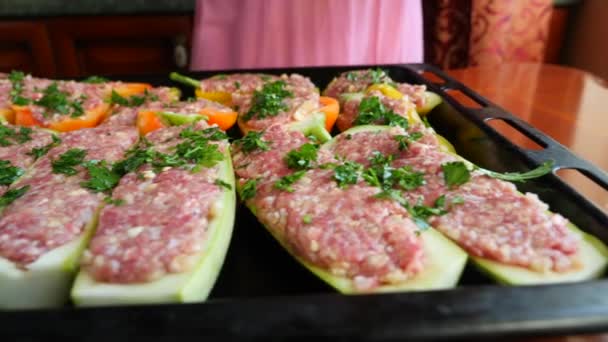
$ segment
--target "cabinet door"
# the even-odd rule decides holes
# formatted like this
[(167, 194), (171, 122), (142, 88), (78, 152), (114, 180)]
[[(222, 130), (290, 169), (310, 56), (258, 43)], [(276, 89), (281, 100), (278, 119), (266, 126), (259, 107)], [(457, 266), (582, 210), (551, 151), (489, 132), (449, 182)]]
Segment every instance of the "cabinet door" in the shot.
[(55, 67), (53, 55), (48, 37), (46, 25), (42, 22), (5, 20), (0, 22), (0, 72), (9, 72), (12, 70), (22, 70), (41, 77), (55, 77)]
[(192, 16), (103, 16), (101, 17), (84, 17), (52, 19), (48, 22), (50, 34), (53, 41), (59, 74), (66, 77), (74, 77), (97, 74), (131, 74), (156, 73), (187, 68), (192, 25)]

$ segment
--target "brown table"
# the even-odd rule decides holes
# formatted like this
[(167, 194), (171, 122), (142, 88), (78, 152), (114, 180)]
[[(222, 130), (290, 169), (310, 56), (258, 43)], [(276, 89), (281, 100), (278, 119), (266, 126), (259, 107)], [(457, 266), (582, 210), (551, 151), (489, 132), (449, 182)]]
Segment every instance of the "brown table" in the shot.
[[(475, 67), (448, 71), (448, 74), (493, 102), (525, 120), (587, 160), (608, 171), (608, 83), (587, 72), (562, 66), (539, 64), (507, 64), (497, 67)], [(608, 213), (608, 190), (603, 189), (574, 170), (560, 170), (557, 174), (593, 201)], [(608, 335), (593, 335), (519, 340), (524, 341), (596, 342), (603, 341), (608, 342)], [(529, 148), (539, 148), (536, 144), (517, 132), (503, 125), (496, 125), (495, 127), (517, 144)]]

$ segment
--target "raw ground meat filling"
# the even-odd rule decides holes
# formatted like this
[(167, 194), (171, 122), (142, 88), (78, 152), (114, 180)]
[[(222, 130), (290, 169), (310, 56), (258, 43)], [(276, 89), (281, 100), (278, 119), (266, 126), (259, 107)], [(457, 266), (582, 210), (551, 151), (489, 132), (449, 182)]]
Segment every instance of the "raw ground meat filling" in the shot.
[[(78, 115), (85, 115), (87, 111), (98, 110), (103, 107), (102, 111), (106, 112), (109, 108), (108, 104), (104, 101), (104, 97), (108, 92), (108, 87), (73, 81), (64, 81), (50, 82), (47, 80), (34, 79), (24, 83), (24, 89), (23, 96), (34, 101), (41, 100), (46, 94), (51, 85), (57, 85), (57, 91), (66, 95), (69, 102), (74, 103), (80, 103), (82, 112)], [(70, 117), (76, 117), (76, 108), (71, 108), (68, 114), (62, 114), (53, 109), (50, 109), (42, 105), (30, 105), (33, 117), (45, 127), (54, 122), (57, 122)]]
[(79, 166), (75, 175), (69, 176), (52, 172), (51, 161), (70, 148), (81, 148), (87, 150), (86, 160), (105, 160), (111, 163), (121, 158), (125, 150), (137, 140), (137, 132), (133, 129), (111, 130), (96, 128), (71, 132), (61, 135), (62, 144), (49, 152), (46, 156), (34, 164), (25, 176), (12, 185), (11, 189), (29, 186), (25, 194), (6, 207), (0, 218), (0, 255), (24, 267), (49, 251), (72, 241), (80, 235), (87, 224), (91, 222), (105, 195), (93, 192), (82, 187), (81, 183), (89, 178), (85, 168)]
[(239, 74), (223, 75), (217, 75), (201, 81), (200, 86), (201, 91), (206, 92), (225, 92), (233, 94), (238, 93), (251, 93), (255, 90), (262, 87), (264, 82), (277, 81), (279, 77), (272, 75), (244, 73)]
[(426, 102), (426, 98), (425, 93), (426, 89), (426, 85), (414, 85), (406, 83), (395, 83), (383, 70), (374, 70), (369, 69), (352, 71), (343, 73), (332, 81), (328, 86), (324, 93), (327, 96), (333, 97), (340, 100), (341, 95), (347, 93), (359, 93), (364, 91), (373, 84), (386, 83), (393, 86), (407, 97), (406, 100), (413, 103), (418, 107), (424, 106)]
[[(340, 135), (337, 140), (346, 142), (335, 146), (336, 153), (350, 160), (354, 160), (365, 165), (365, 156), (376, 150), (385, 155), (393, 155), (392, 167), (410, 166), (414, 171), (424, 172), (425, 185), (410, 191), (403, 191), (402, 195), (409, 203), (414, 204), (421, 198), (423, 205), (432, 206), (440, 196), (445, 195), (448, 211), (445, 215), (431, 217), (429, 221), (431, 225), (455, 241), (473, 255), (533, 269), (539, 271), (563, 271), (578, 267), (579, 261), (572, 258), (578, 248), (579, 240), (567, 227), (568, 221), (559, 214), (549, 213), (547, 205), (541, 202), (535, 194), (520, 194), (512, 183), (488, 177), (476, 171), (471, 173), (471, 179), (464, 184), (451, 189), (446, 186), (441, 165), (447, 162), (458, 161), (456, 157), (419, 142), (411, 142), (407, 150), (399, 151), (393, 137), (399, 134), (399, 127), (387, 131), (375, 132), (365, 132), (353, 134), (349, 140)], [(463, 200), (463, 204), (449, 205), (456, 197)]]
[[(207, 247), (206, 240), (210, 221), (222, 211), (222, 203), (218, 200), (224, 189), (215, 183), (219, 175), (218, 166), (208, 168), (204, 167), (196, 173), (177, 167), (166, 167), (161, 170), (154, 170), (147, 164), (123, 177), (113, 193), (113, 198), (124, 202), (118, 205), (112, 204), (108, 205), (101, 211), (98, 228), (83, 258), (83, 266), (97, 281), (115, 283), (138, 283), (152, 281), (168, 273), (178, 273), (190, 270), (200, 258), (200, 254)], [(166, 153), (183, 140), (179, 136), (184, 127), (165, 128), (154, 132), (146, 137), (154, 150)], [(228, 146), (226, 141), (215, 142), (223, 152)], [(196, 131), (208, 127), (199, 121)]]
[(394, 284), (402, 282), (410, 278), (423, 268), (424, 255), (420, 238), (416, 233), (417, 229), (406, 210), (394, 202), (383, 201), (373, 197), (379, 190), (361, 183), (340, 190), (331, 176), (332, 170), (313, 169), (293, 185), (293, 193), (273, 188), (267, 184), (259, 188), (253, 204), (257, 209), (259, 220), (279, 236), (296, 255), (317, 266), (326, 269), (334, 275), (352, 278), (357, 289), (364, 291), (385, 284)]
[(274, 180), (279, 177), (283, 177), (291, 172), (288, 168), (284, 161), (285, 155), (290, 151), (298, 148), (302, 145), (311, 141), (299, 131), (290, 131), (281, 125), (274, 125), (269, 128), (263, 133), (262, 138), (268, 145), (268, 151), (258, 149), (250, 152), (244, 152), (238, 143), (233, 145), (233, 163), (235, 172), (238, 177), (242, 179), (254, 179), (261, 178), (264, 180)]
[[(258, 150), (247, 153), (240, 150), (240, 146), (237, 142), (233, 150), (235, 171), (242, 185), (248, 180), (257, 179), (256, 194), (249, 202), (255, 207), (259, 219), (277, 235), (299, 257), (336, 275), (352, 278), (357, 289), (364, 291), (383, 285), (400, 283), (412, 277), (423, 268), (424, 255), (417, 228), (406, 209), (396, 203), (373, 198), (379, 190), (362, 182), (340, 189), (333, 178), (333, 170), (315, 168), (307, 171), (305, 175), (292, 185), (293, 192), (278, 189), (275, 185), (279, 178), (294, 173), (286, 166), (285, 155), (310, 141), (301, 133), (288, 131), (280, 125), (273, 125), (261, 137), (270, 145), (267, 151)], [(337, 163), (333, 150), (322, 148), (318, 151), (315, 166), (326, 163)], [(336, 142), (336, 150), (340, 150), (340, 143), (348, 144), (348, 140), (341, 139)], [(397, 150), (397, 143), (391, 139), (389, 144)]]
[[(263, 130), (275, 124), (284, 124), (296, 121), (300, 121), (313, 112), (320, 108), (319, 100), (320, 96), (316, 87), (308, 78), (295, 74), (290, 75), (282, 75), (277, 79), (273, 79), (260, 84), (255, 90), (259, 91), (263, 89), (264, 85), (269, 84), (274, 81), (281, 81), (285, 84), (284, 88), (290, 95), (283, 99), (282, 102), (286, 109), (279, 110), (275, 115), (271, 115), (264, 117), (258, 117), (258, 113), (248, 113), (254, 104), (255, 97), (253, 92), (245, 92), (243, 91), (233, 94), (232, 98), (233, 106), (238, 109), (240, 116), (246, 123), (249, 128), (256, 130)], [(248, 115), (253, 115), (250, 119), (245, 119)]]
[[(419, 126), (423, 126), (419, 123), (415, 122), (414, 118), (418, 119), (415, 113), (416, 109), (416, 105), (410, 101), (408, 97), (404, 97), (400, 99), (394, 99), (386, 96), (379, 91), (375, 90), (361, 97), (355, 97), (343, 101), (342, 110), (336, 122), (337, 126), (341, 131), (345, 131), (355, 125), (356, 120), (360, 113), (360, 106), (362, 101), (366, 99), (370, 99), (375, 97), (379, 99), (384, 108), (393, 112), (398, 115), (407, 118), (412, 129)], [(382, 124), (382, 122), (367, 123), (370, 124)]]
[(383, 71), (379, 70), (356, 70), (342, 73), (330, 83), (325, 91), (325, 95), (339, 99), (341, 94), (348, 93), (354, 93), (361, 92), (367, 89), (370, 85), (378, 83), (393, 83), (392, 79)]
[(568, 222), (565, 218), (558, 214), (549, 213), (547, 205), (539, 200), (537, 195), (529, 193), (523, 195), (518, 192), (513, 184), (484, 176), (478, 176), (450, 193), (451, 196), (460, 196), (465, 203), (453, 207), (448, 214), (434, 218), (431, 222), (438, 229), (474, 255), (506, 263), (530, 268), (536, 271), (565, 271), (579, 267), (581, 261), (574, 258), (580, 242), (578, 237), (570, 232), (567, 226)]

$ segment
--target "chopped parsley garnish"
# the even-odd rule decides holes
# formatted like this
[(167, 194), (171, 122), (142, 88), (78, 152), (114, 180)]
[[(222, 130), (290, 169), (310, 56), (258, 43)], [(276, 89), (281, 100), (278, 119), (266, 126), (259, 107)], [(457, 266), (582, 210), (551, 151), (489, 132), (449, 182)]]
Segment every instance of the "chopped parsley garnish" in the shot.
[(120, 175), (112, 171), (105, 161), (90, 161), (83, 164), (87, 168), (90, 179), (84, 182), (80, 182), (82, 187), (92, 190), (94, 192), (108, 192), (118, 185), (120, 179)]
[(538, 167), (534, 169), (527, 172), (522, 173), (514, 172), (500, 173), (476, 167), (477, 170), (490, 177), (507, 181), (519, 182), (523, 182), (527, 180), (540, 177), (545, 175), (551, 172), (553, 168), (554, 161), (547, 161)]
[(192, 163), (198, 166), (212, 167), (224, 159), (224, 154), (219, 150), (218, 145), (209, 143), (206, 137), (198, 135), (192, 135), (176, 146), (176, 156), (181, 158), (186, 163)]
[(25, 186), (15, 189), (11, 189), (7, 191), (1, 196), (0, 197), (0, 208), (3, 208), (9, 205), (17, 199), (21, 197), (28, 191), (30, 187), (29, 185), (25, 185)]
[(52, 135), (52, 142), (44, 146), (40, 147), (34, 147), (31, 151), (26, 153), (27, 155), (31, 156), (36, 160), (37, 160), (48, 153), (50, 149), (51, 149), (57, 146), (61, 143), (61, 139), (57, 136), (56, 135)]
[(289, 175), (282, 177), (276, 182), (274, 183), (274, 187), (280, 190), (288, 191), (289, 192), (293, 192), (294, 190), (292, 187), (292, 185), (304, 176), (306, 172), (306, 170), (299, 170)]
[(362, 99), (358, 109), (358, 115), (354, 122), (354, 126), (373, 124), (381, 125), (398, 126), (407, 129), (409, 125), (408, 120), (389, 109), (388, 110), (376, 95)]
[(109, 197), (105, 197), (104, 200), (105, 203), (113, 205), (118, 206), (125, 204), (127, 202), (123, 199), (115, 199), (111, 197), (107, 196)]
[(357, 81), (358, 77), (358, 74), (355, 72), (348, 72), (346, 75), (346, 79), (350, 81)]
[(259, 132), (249, 131), (245, 136), (238, 140), (234, 142), (237, 146), (240, 146), (241, 150), (246, 153), (249, 153), (255, 150), (269, 151), (270, 147), (268, 142), (262, 139), (263, 132)]
[(410, 143), (414, 141), (418, 140), (423, 137), (423, 133), (419, 132), (413, 132), (407, 135), (398, 135), (394, 136), (394, 139), (398, 142), (399, 146), (399, 150), (403, 151), (408, 149)]
[(81, 81), (84, 83), (87, 83), (96, 84), (108, 82), (109, 80), (106, 78), (98, 76), (91, 76)]
[(13, 166), (10, 161), (4, 160), (0, 160), (0, 185), (9, 185), (11, 184), (22, 175), (24, 174), (24, 170), (18, 167)]
[(228, 183), (218, 178), (218, 179), (215, 180), (214, 183), (215, 184), (221, 187), (223, 187), (229, 190), (233, 189), (232, 188), (232, 186)]
[(19, 105), (21, 106), (29, 104), (30, 101), (21, 95), (23, 91), (23, 81), (25, 77), (24, 73), (20, 71), (12, 71), (8, 76), (8, 78), (11, 83), (12, 87), (10, 93), (11, 102), (15, 105)]
[(53, 173), (59, 173), (69, 175), (74, 175), (78, 172), (74, 167), (81, 165), (84, 161), (87, 151), (82, 149), (73, 148), (60, 155), (59, 158), (52, 161), (52, 167)]
[(195, 140), (199, 142), (203, 142), (208, 140), (215, 141), (223, 140), (228, 138), (226, 134), (217, 127), (212, 127), (201, 130), (196, 130), (189, 126), (184, 129), (179, 134), (180, 138), (184, 138), (192, 140)]
[[(554, 161), (548, 161), (534, 169), (523, 173), (517, 172), (500, 173), (474, 166), (473, 165), (473, 170), (477, 170), (483, 174), (492, 178), (508, 181), (517, 182), (523, 182), (527, 180), (537, 178), (552, 172)], [(464, 162), (458, 161), (441, 164), (444, 175), (444, 182), (450, 187), (465, 184), (470, 178), (470, 171)]]
[(452, 206), (453, 205), (456, 205), (463, 204), (465, 199), (460, 196), (454, 196), (451, 201)]
[(235, 81), (234, 84), (235, 89), (239, 90), (241, 87), (241, 83), (237, 81)]
[(137, 107), (142, 105), (148, 101), (158, 101), (158, 96), (151, 93), (146, 89), (143, 95), (133, 95), (127, 98), (122, 96), (114, 90), (112, 90), (111, 95), (109, 102), (112, 104), (116, 104), (121, 106), (132, 107)]
[(385, 156), (376, 151), (370, 159), (371, 163), (371, 166), (363, 172), (362, 176), (368, 184), (379, 187), (383, 190), (389, 190), (396, 186), (397, 186), (404, 190), (413, 190), (425, 184), (424, 173), (415, 171), (411, 167), (407, 166), (396, 168), (391, 166), (392, 160), (392, 156)]
[(154, 154), (152, 150), (148, 149), (149, 145), (148, 140), (142, 139), (135, 147), (126, 152), (125, 158), (119, 161), (113, 165), (112, 170), (115, 173), (122, 175), (132, 172), (136, 170), (143, 165), (150, 162), (153, 158)]
[(386, 79), (388, 77), (384, 70), (380, 69), (382, 68), (376, 68), (378, 69), (373, 69), (368, 71), (367, 74), (369, 76), (370, 80), (373, 84), (383, 83)]
[(288, 110), (288, 106), (284, 103), (284, 99), (293, 97), (293, 94), (289, 91), (285, 89), (286, 83), (283, 81), (273, 81), (275, 82), (266, 83), (261, 90), (256, 90), (253, 95), (252, 106), (243, 116), (243, 120), (247, 121), (255, 117), (262, 119), (271, 116), (276, 116), (282, 111)]
[(43, 90), (43, 96), (38, 100), (33, 103), (46, 109), (44, 116), (48, 116), (53, 113), (57, 113), (62, 115), (66, 115), (70, 114), (71, 117), (78, 117), (83, 115), (84, 111), (82, 107), (82, 100), (70, 101), (68, 93), (60, 90), (57, 82), (54, 82)]
[(442, 170), (445, 184), (449, 187), (453, 187), (458, 186), (464, 184), (469, 181), (470, 177), (470, 173), (466, 166), (463, 162), (459, 161), (455, 161), (453, 162), (448, 162), (441, 165)]
[(304, 214), (302, 218), (302, 222), (306, 224), (310, 224), (312, 221), (312, 215), (308, 214)]
[(308, 143), (304, 143), (299, 149), (295, 149), (288, 152), (284, 159), (287, 165), (291, 169), (300, 170), (309, 169), (313, 167), (317, 159), (317, 155), (319, 146), (314, 144)]
[(227, 76), (226, 74), (218, 74), (212, 77), (219, 80), (224, 80), (228, 77)]
[(250, 179), (245, 182), (245, 183), (239, 190), (239, 194), (240, 198), (244, 201), (252, 198), (256, 195), (257, 189), (257, 179)]
[(352, 161), (348, 161), (343, 164), (336, 166), (334, 169), (334, 173), (333, 178), (337, 183), (339, 188), (343, 188), (350, 184), (355, 184), (358, 182), (360, 173), (363, 167), (361, 164)]
[(433, 207), (426, 206), (422, 204), (422, 199), (420, 198), (414, 206), (406, 202), (404, 206), (408, 211), (412, 217), (414, 221), (422, 231), (429, 228), (428, 219), (432, 216), (439, 216), (444, 215), (448, 212), (445, 207), (445, 199), (444, 195), (443, 195), (436, 199)]
[(32, 132), (33, 132), (31, 128), (27, 127), (19, 127), (18, 129), (3, 125), (4, 124), (0, 123), (0, 146), (10, 146), (15, 143), (22, 144), (33, 139), (31, 137)]
[(145, 164), (149, 164), (154, 168), (156, 172), (166, 167), (182, 167), (196, 172), (202, 167), (212, 167), (220, 161), (224, 159), (224, 155), (219, 149), (218, 145), (210, 143), (210, 141), (223, 139), (227, 136), (216, 127), (209, 128), (202, 130), (195, 130), (190, 127), (186, 127), (180, 132), (179, 137), (184, 139), (182, 142), (176, 145), (172, 154), (159, 152), (152, 149), (149, 142), (143, 139), (133, 148), (127, 152), (125, 158), (113, 165), (112, 171), (120, 175), (123, 175), (136, 170)]
[(445, 214), (448, 212), (445, 205), (445, 196), (443, 195), (437, 198), (433, 206), (431, 207), (424, 205), (420, 197), (415, 205), (410, 204), (407, 200), (403, 198), (399, 190), (390, 189), (381, 192), (375, 195), (376, 198), (390, 199), (396, 201), (407, 210), (416, 224), (422, 231), (428, 229), (430, 226), (427, 221), (432, 216), (440, 216)]

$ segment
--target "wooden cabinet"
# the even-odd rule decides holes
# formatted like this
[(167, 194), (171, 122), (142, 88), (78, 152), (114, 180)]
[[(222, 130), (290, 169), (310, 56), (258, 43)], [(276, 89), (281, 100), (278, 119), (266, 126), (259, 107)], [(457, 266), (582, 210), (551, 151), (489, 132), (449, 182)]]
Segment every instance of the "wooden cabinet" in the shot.
[(0, 21), (0, 72), (6, 72), (14, 69), (21, 70), (26, 70), (37, 75), (48, 77), (53, 77), (56, 73), (53, 52), (45, 24), (41, 22), (17, 21)]
[(18, 69), (33, 73), (38, 76), (55, 77), (76, 77), (97, 74), (107, 75), (122, 74), (158, 73), (187, 68), (192, 28), (192, 16), (108, 16), (55, 18), (26, 21), (5, 21), (0, 24), (0, 71), (8, 71)]

